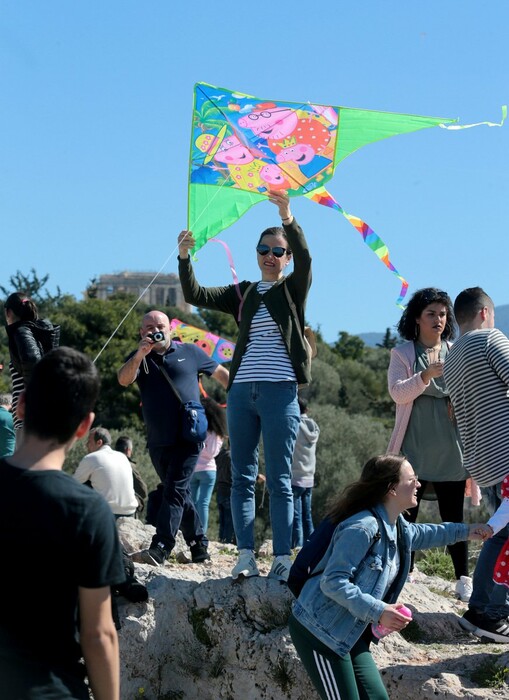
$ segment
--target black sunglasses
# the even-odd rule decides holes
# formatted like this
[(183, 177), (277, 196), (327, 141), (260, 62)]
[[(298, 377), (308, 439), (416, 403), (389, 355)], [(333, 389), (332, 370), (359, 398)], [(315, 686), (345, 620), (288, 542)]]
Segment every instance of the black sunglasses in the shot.
[(256, 247), (257, 253), (262, 256), (266, 256), (270, 251), (274, 257), (280, 258), (287, 253), (287, 249), (281, 246), (276, 246), (271, 248), (271, 247), (265, 244), (258, 244)]

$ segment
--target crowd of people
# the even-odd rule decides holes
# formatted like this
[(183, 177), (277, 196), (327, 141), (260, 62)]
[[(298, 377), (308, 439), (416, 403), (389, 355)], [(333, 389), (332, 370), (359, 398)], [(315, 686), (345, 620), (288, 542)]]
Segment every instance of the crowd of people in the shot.
[[(138, 384), (149, 455), (161, 485), (150, 495), (132, 457), (132, 440), (123, 434), (113, 449), (109, 430), (93, 422), (100, 381), (95, 367), (83, 353), (59, 345), (59, 327), (38, 316), (36, 305), (21, 293), (11, 294), (4, 306), (9, 342), (12, 394), (0, 394), (0, 540), (4, 555), (16, 568), (24, 607), (8, 609), (0, 620), (0, 685), (16, 698), (88, 698), (84, 666), (95, 700), (119, 699), (119, 660), (115, 596), (122, 595), (137, 603), (148, 600), (148, 590), (136, 579), (133, 561), (162, 567), (172, 553), (180, 529), (196, 565), (209, 561), (208, 508), (216, 484), (220, 542), (235, 543), (239, 555), (230, 575), (236, 583), (258, 575), (254, 533), (259, 444), (263, 440), (266, 484), (270, 500), (273, 558), (268, 578), (286, 583), (296, 554), (313, 534), (312, 499), (320, 430), (298, 388), (311, 381), (310, 359), (304, 335), (305, 304), (311, 284), (311, 258), (304, 234), (292, 213), (286, 192), (269, 192), (283, 225), (263, 230), (255, 247), (260, 279), (216, 287), (201, 287), (194, 275), (189, 254), (195, 243), (191, 230), (178, 235), (180, 281), (187, 303), (231, 314), (238, 325), (238, 338), (229, 371), (194, 344), (172, 339), (169, 317), (157, 309), (142, 316), (139, 343), (117, 371), (121, 387)], [(447, 545), (454, 566), (456, 596), (469, 605), (459, 624), (480, 638), (509, 644), (509, 465), (506, 455), (505, 415), (509, 415), (509, 340), (495, 328), (493, 300), (479, 287), (463, 290), (453, 304), (447, 293), (431, 286), (415, 292), (397, 325), (402, 342), (391, 351), (387, 388), (396, 405), (394, 429), (385, 455), (374, 456), (362, 468), (359, 478), (333, 500), (327, 517), (335, 531), (315, 573), (310, 575), (294, 603), (288, 627), (294, 646), (320, 698), (388, 698), (370, 651), (375, 624), (397, 632), (410, 623), (398, 599), (406, 582), (412, 582), (415, 550)], [(143, 517), (156, 528), (149, 547), (131, 556), (121, 549), (116, 524), (117, 519)], [(467, 479), (479, 486), (491, 517), (487, 524), (465, 525), (463, 509)], [(226, 409), (200, 392), (199, 376), (206, 373), (227, 390)], [(72, 477), (61, 470), (69, 449), (79, 439), (87, 439), (87, 451)], [(417, 523), (421, 499), (437, 498), (441, 524)], [(472, 578), (468, 566), (468, 539), (484, 542)], [(48, 571), (34, 596), (29, 568)], [(50, 648), (43, 638), (50, 627), (59, 637)], [(0, 588), (6, 599), (10, 583), (2, 576)], [(30, 563), (20, 542), (29, 543)]]

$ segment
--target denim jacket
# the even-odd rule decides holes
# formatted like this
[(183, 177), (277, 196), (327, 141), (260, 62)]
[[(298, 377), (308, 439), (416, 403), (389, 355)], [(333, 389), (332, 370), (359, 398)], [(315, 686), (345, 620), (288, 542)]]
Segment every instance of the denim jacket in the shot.
[(462, 523), (424, 524), (412, 524), (399, 515), (399, 529), (401, 533), (399, 570), (387, 596), (389, 569), (387, 563), (398, 545), (394, 538), (385, 508), (381, 504), (372, 509), (377, 513), (378, 518), (369, 510), (361, 511), (337, 525), (328, 549), (319, 567), (325, 566), (323, 574), (308, 579), (293, 607), (293, 616), (318, 639), (340, 656), (345, 656), (357, 641), (369, 623), (378, 623), (386, 604), (396, 602), (409, 572), (411, 551), (442, 546), (468, 539), (469, 527)]

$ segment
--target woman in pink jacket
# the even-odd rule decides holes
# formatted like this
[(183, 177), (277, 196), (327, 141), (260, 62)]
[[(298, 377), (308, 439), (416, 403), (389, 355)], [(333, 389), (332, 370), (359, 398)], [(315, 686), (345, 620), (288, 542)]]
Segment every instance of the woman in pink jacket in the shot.
[[(409, 510), (408, 520), (416, 522), (421, 499), (428, 483), (432, 484), (437, 497), (440, 516), (444, 522), (463, 522), (463, 512), (465, 483), (468, 476), (463, 466), (461, 445), (449, 395), (443, 376), (443, 366), (454, 332), (454, 319), (451, 301), (447, 293), (434, 288), (424, 288), (415, 293), (404, 311), (397, 327), (400, 336), (408, 341), (392, 349), (388, 375), (389, 392), (396, 405), (396, 421), (387, 452), (397, 454), (401, 452), (413, 466), (421, 483), (417, 497), (417, 506)], [(456, 595), (464, 602), (468, 602), (473, 584), (468, 571), (468, 546), (465, 541), (448, 547), (456, 575)]]

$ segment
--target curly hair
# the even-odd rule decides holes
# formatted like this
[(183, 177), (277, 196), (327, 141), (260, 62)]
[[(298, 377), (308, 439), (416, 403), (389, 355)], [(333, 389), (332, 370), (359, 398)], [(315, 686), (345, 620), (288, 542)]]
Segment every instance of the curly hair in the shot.
[(421, 315), (425, 308), (434, 303), (443, 304), (447, 310), (447, 317), (445, 327), (441, 335), (442, 340), (452, 339), (455, 334), (455, 321), (453, 308), (451, 299), (446, 292), (433, 287), (419, 289), (413, 295), (403, 313), (397, 326), (397, 329), (401, 337), (407, 340), (417, 340), (419, 333), (419, 328), (416, 320)]
[(338, 499), (331, 504), (327, 517), (335, 524), (365, 509), (369, 509), (382, 502), (384, 498), (392, 487), (399, 482), (401, 466), (406, 461), (406, 457), (402, 456), (389, 454), (372, 457), (364, 466), (359, 479), (346, 487)]

